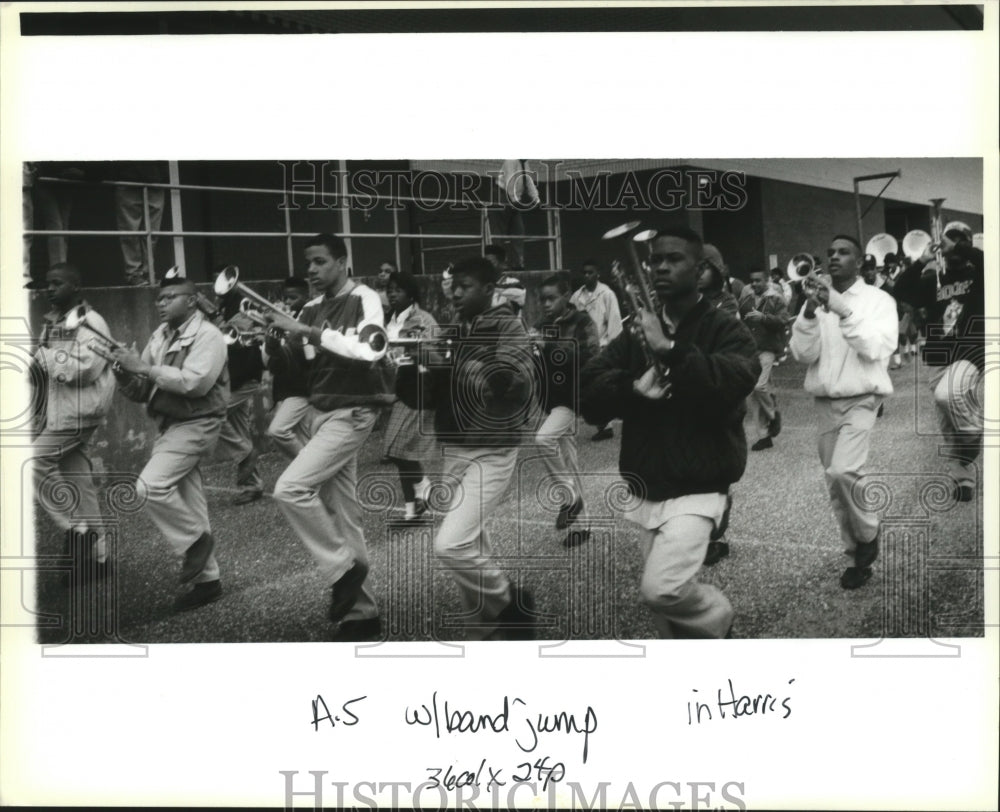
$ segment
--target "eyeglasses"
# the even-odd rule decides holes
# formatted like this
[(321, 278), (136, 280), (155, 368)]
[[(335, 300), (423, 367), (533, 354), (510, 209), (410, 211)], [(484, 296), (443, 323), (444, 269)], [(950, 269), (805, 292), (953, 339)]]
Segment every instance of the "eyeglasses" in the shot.
[(188, 296), (193, 295), (188, 293), (165, 293), (158, 296), (155, 301), (158, 304), (164, 304), (182, 296)]

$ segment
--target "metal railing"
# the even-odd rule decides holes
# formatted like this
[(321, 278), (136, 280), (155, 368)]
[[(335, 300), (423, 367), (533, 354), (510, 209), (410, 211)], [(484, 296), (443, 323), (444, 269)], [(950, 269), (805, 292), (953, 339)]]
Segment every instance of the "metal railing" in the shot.
[[(210, 238), (272, 238), (285, 240), (289, 276), (294, 275), (293, 239), (314, 237), (315, 231), (304, 232), (292, 231), (290, 199), (297, 195), (336, 200), (342, 213), (347, 211), (345, 201), (355, 199), (417, 203), (426, 202), (427, 198), (400, 195), (388, 196), (368, 193), (328, 192), (312, 189), (278, 189), (191, 184), (120, 181), (84, 181), (63, 178), (39, 177), (33, 182), (77, 186), (120, 187), (142, 188), (144, 228), (136, 230), (69, 230), (25, 229), (24, 237), (48, 237), (52, 236), (142, 238), (145, 242), (149, 282), (155, 285), (154, 240), (160, 237), (175, 238), (175, 260), (180, 253), (183, 262), (183, 241), (185, 237)], [(198, 231), (183, 229), (151, 229), (149, 189), (169, 190), (173, 193), (186, 191), (268, 195), (281, 197), (283, 201), (284, 229), (280, 231)], [(486, 248), (489, 230), (488, 211), (485, 205), (479, 212), (480, 227), (478, 232), (450, 233), (408, 232), (400, 229), (398, 209), (393, 208), (393, 230), (389, 232), (355, 232), (346, 230), (338, 232), (347, 245), (349, 266), (353, 266), (352, 241), (356, 239), (390, 239), (394, 241), (396, 266), (401, 267), (401, 241), (407, 239), (423, 241), (444, 240), (461, 240), (471, 247), (477, 241), (482, 249)], [(541, 235), (491, 235), (494, 240), (516, 240), (520, 243), (548, 242), (550, 267), (561, 268), (562, 256), (561, 233), (558, 209), (538, 206), (546, 211), (547, 234)], [(435, 197), (435, 203), (469, 206), (469, 201)], [(176, 220), (182, 223), (178, 194)], [(433, 246), (425, 248), (421, 245), (420, 252), (436, 250)], [(176, 239), (180, 240), (179, 250)]]

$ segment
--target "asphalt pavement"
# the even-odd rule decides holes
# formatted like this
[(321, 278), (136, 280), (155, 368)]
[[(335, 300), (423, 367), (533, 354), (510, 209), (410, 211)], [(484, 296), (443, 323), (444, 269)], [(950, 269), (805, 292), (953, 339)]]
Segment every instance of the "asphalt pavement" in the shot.
[[(870, 583), (853, 592), (840, 588), (839, 575), (848, 564), (825, 490), (816, 448), (814, 405), (802, 386), (804, 367), (788, 360), (773, 376), (784, 426), (772, 449), (750, 453), (745, 475), (732, 489), (734, 503), (728, 535), (731, 554), (699, 576), (725, 591), (735, 609), (734, 638), (845, 638), (979, 636), (983, 634), (982, 487), (972, 503), (950, 501), (925, 367), (910, 361), (892, 375), (896, 389), (873, 433), (867, 493), (883, 518), (883, 550)], [(144, 512), (120, 513), (111, 540), (114, 557), (112, 576), (96, 585), (66, 587), (62, 570), (42, 568), (36, 577), (39, 641), (155, 643), (325, 641), (334, 631), (326, 616), (330, 590), (270, 496), (243, 507), (233, 506), (235, 465), (218, 463), (204, 469), (224, 588), (222, 600), (186, 613), (173, 612), (177, 563)], [(619, 516), (624, 491), (618, 474), (619, 424), (611, 441), (591, 442), (594, 429), (580, 422), (578, 440), (591, 540), (571, 550), (561, 544), (566, 532), (554, 529), (555, 511), (535, 450), (523, 448), (517, 472), (501, 505), (486, 521), (498, 565), (535, 595), (540, 639), (647, 639), (656, 637), (649, 613), (638, 599), (641, 565), (636, 528)], [(382, 434), (375, 432), (359, 458), (359, 486), (371, 566), (368, 583), (381, 606), (385, 640), (460, 639), (457, 591), (433, 559), (431, 539), (440, 517), (417, 527), (401, 524), (402, 504), (395, 469), (380, 459)], [(38, 553), (50, 567), (58, 567), (62, 539), (46, 515), (38, 515)], [(275, 452), (260, 458), (266, 492), (272, 489), (286, 462)]]

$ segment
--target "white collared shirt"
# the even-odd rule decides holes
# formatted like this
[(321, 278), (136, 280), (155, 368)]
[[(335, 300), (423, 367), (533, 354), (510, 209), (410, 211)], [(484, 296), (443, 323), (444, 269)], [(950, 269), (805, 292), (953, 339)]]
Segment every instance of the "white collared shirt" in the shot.
[(898, 319), (895, 300), (882, 290), (868, 285), (859, 277), (852, 286), (841, 294), (851, 313), (847, 318), (841, 318), (835, 313), (818, 308), (813, 319), (804, 317), (804, 305), (793, 325), (790, 349), (796, 360), (809, 364), (805, 380), (805, 390), (818, 397), (842, 398), (870, 394), (889, 395), (894, 391), (887, 367), (898, 341)]

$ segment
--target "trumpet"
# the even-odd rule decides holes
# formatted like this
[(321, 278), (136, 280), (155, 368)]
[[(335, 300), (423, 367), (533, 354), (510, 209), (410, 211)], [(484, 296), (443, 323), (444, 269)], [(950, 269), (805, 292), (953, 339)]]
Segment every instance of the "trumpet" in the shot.
[(87, 343), (88, 348), (97, 355), (110, 363), (113, 371), (119, 374), (133, 374), (141, 379), (147, 376), (136, 373), (127, 373), (111, 353), (112, 350), (128, 350), (126, 346), (114, 340), (91, 325), (87, 319), (87, 310), (85, 305), (80, 304), (70, 310), (66, 317), (66, 325), (68, 329), (73, 330), (84, 327), (97, 337)]
[(931, 235), (920, 229), (913, 229), (905, 235), (902, 242), (903, 253), (912, 261), (917, 262), (930, 246), (935, 255), (934, 261), (937, 267), (938, 288), (940, 285), (940, 276), (945, 270), (945, 265), (942, 248), (942, 206), (944, 198), (931, 199)]
[(390, 339), (386, 336), (385, 343), (386, 349), (401, 348), (403, 352), (392, 357), (398, 367), (414, 365), (416, 361), (412, 354), (414, 351), (419, 352), (421, 347), (431, 347), (443, 349), (446, 355), (450, 353), (454, 343), (454, 339), (446, 337), (426, 337), (422, 332), (417, 335)]
[(235, 326), (230, 324), (223, 327), (221, 331), (226, 345), (230, 346), (238, 343), (246, 347), (262, 344), (269, 334), (270, 330), (260, 327), (256, 327), (250, 330), (241, 330)]
[[(270, 311), (282, 313), (287, 315), (287, 309), (271, 301), (254, 291), (243, 283), (239, 282), (239, 270), (237, 266), (231, 265), (224, 268), (217, 276), (213, 286), (215, 294), (221, 297), (227, 295), (234, 289), (239, 291), (248, 303), (247, 307), (254, 307), (259, 311)], [(242, 300), (240, 306), (241, 311), (246, 312)]]
[(803, 291), (807, 296), (813, 294), (822, 283), (819, 278), (816, 262), (812, 256), (806, 253), (798, 253), (791, 258), (786, 268), (786, 274), (790, 282), (797, 282), (801, 284)]
[[(631, 279), (619, 260), (613, 261), (611, 270), (616, 282), (623, 290), (627, 296), (631, 312), (629, 323), (629, 329), (642, 348), (647, 363), (655, 369), (658, 385), (663, 388), (669, 388), (669, 370), (655, 354), (650, 347), (643, 329), (637, 318), (641, 311), (646, 310), (658, 316), (661, 310), (659, 302), (648, 275), (648, 269), (640, 260), (635, 246), (636, 242), (647, 242), (657, 233), (651, 229), (631, 234), (640, 226), (639, 221), (630, 221), (608, 231), (601, 238), (605, 240), (612, 240), (633, 234), (627, 240), (628, 252), (633, 264), (633, 271)], [(668, 390), (666, 397), (671, 397)]]

